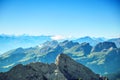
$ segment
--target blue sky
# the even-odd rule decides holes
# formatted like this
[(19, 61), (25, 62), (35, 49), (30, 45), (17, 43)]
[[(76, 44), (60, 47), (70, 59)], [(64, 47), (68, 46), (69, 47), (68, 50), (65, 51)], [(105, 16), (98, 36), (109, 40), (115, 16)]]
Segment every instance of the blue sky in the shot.
[(118, 0), (0, 0), (0, 34), (19, 35), (25, 34), (34, 35), (60, 35), (67, 36), (80, 37), (84, 36), (99, 37), (104, 37), (108, 38), (115, 37), (120, 37), (120, 12), (120, 1)]

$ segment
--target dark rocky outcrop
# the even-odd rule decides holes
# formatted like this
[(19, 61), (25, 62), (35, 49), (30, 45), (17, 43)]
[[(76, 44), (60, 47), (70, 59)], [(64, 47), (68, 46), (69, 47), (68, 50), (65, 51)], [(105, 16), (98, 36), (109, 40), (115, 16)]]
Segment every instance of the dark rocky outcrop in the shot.
[(98, 44), (93, 48), (92, 52), (99, 52), (112, 48), (117, 48), (115, 44), (116, 43), (110, 42), (102, 42)]
[(53, 73), (54, 72), (54, 68), (55, 70), (56, 68), (55, 64), (47, 65), (49, 64), (39, 63), (32, 63), (27, 65), (23, 66), (25, 65), (20, 64), (14, 67), (9, 71), (5, 73), (0, 73), (0, 80), (47, 80), (47, 73), (50, 74), (48, 73)]
[(77, 80), (81, 78), (83, 80), (99, 80), (99, 76), (97, 75), (88, 68), (81, 64), (76, 62), (72, 59), (66, 55), (64, 54), (59, 54), (57, 57), (55, 64), (54, 63), (48, 64), (37, 62), (36, 63), (32, 63), (25, 65), (20, 64), (15, 66), (16, 67), (14, 67), (9, 71), (4, 73), (0, 73), (0, 80)]

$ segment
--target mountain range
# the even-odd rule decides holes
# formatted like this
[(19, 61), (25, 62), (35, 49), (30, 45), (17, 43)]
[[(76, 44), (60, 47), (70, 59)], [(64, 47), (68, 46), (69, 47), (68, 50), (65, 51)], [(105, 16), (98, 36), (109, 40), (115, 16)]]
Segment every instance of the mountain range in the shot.
[(39, 62), (32, 63), (25, 65), (19, 64), (14, 67), (9, 71), (4, 73), (0, 73), (0, 80), (107, 80), (107, 78), (105, 77), (100, 77), (100, 75), (95, 73), (91, 70), (85, 66), (75, 61), (68, 56), (64, 54), (59, 54), (56, 59), (55, 62), (56, 63), (47, 64)]
[(0, 35), (0, 54), (1, 54), (9, 50), (14, 49), (20, 47), (26, 48), (29, 47), (35, 46), (42, 43), (46, 41), (50, 41), (51, 40), (50, 36), (35, 36), (23, 35), (19, 36), (9, 35)]
[[(0, 38), (0, 46), (1, 44), (0, 49), (0, 54), (4, 54), (3, 53), (8, 51), (9, 50), (14, 49), (20, 47), (24, 48), (33, 47), (39, 44), (43, 43), (47, 41), (52, 41), (52, 39), (53, 41), (52, 36), (32, 36), (26, 35), (16, 36), (12, 35), (14, 36), (10, 35), (2, 35), (1, 33)], [(73, 42), (77, 42), (81, 43), (86, 42), (93, 46), (94, 46), (100, 42), (109, 41), (110, 42), (114, 42), (118, 48), (119, 46), (120, 48), (120, 38), (104, 39), (106, 38), (92, 38), (88, 36), (84, 36), (86, 37), (82, 37), (75, 39), (71, 39)], [(63, 39), (62, 42), (64, 40), (66, 39)], [(61, 40), (59, 40), (57, 41), (61, 41)]]
[(61, 53), (67, 54), (67, 55), (71, 57), (76, 61), (85, 65), (91, 69), (95, 72), (103, 75), (106, 74), (115, 72), (120, 70), (120, 65), (118, 63), (120, 60), (120, 48), (116, 48), (118, 47), (112, 42), (101, 42), (96, 45), (97, 46), (92, 46), (88, 43), (81, 43), (66, 40), (62, 42), (58, 42), (54, 40), (52, 41), (48, 41), (35, 47), (25, 48), (19, 48), (11, 50), (1, 55), (0, 56), (0, 72), (4, 72), (9, 70), (10, 69), (14, 66), (18, 64), (27, 64), (33, 62), (37, 62), (52, 63), (54, 62), (56, 57)]

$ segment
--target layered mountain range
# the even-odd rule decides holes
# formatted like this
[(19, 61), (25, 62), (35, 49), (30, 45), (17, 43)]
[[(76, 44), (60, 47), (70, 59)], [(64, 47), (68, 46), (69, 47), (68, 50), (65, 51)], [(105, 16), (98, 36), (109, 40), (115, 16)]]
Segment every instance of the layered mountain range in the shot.
[(79, 63), (78, 63), (66, 55), (64, 54), (59, 54), (56, 59), (55, 63), (47, 64), (39, 62), (32, 63), (25, 65), (19, 64), (14, 67), (9, 71), (4, 73), (0, 73), (0, 80), (107, 80), (107, 78), (103, 77), (101, 77), (97, 74), (96, 74), (90, 70), (90, 69), (83, 65)]
[(67, 54), (69, 56), (76, 61), (83, 64), (84, 65), (88, 67), (93, 70), (93, 71), (102, 75), (115, 72), (120, 71), (120, 67), (119, 63), (120, 59), (120, 48), (117, 48), (115, 44), (116, 43), (110, 42), (101, 42), (99, 43), (95, 46), (94, 47), (92, 46), (88, 43), (81, 43), (66, 40), (66, 41), (61, 42), (53, 41), (48, 41), (35, 47), (25, 48), (19, 48), (11, 50), (1, 55), (0, 56), (0, 72), (4, 72), (9, 70), (13, 67), (18, 64), (28, 64), (32, 62), (37, 62), (52, 63), (54, 62), (56, 57), (61, 53)]
[[(20, 47), (26, 48), (31, 47), (33, 47), (37, 45), (46, 42), (44, 41), (49, 41), (53, 40), (53, 37), (55, 36), (44, 36), (40, 35), (42, 36), (37, 36), (23, 35), (19, 36), (9, 35), (0, 35), (0, 54), (1, 54), (9, 50), (14, 49)], [(86, 42), (93, 46), (94, 46), (100, 42), (109, 41), (110, 42), (114, 42), (118, 48), (119, 46), (120, 48), (120, 38), (104, 39), (106, 38), (92, 38), (88, 36), (84, 36), (86, 37), (82, 37), (74, 39), (75, 38), (69, 40), (72, 40), (73, 42), (77, 42), (81, 43)], [(57, 41), (61, 41), (61, 38), (60, 40)], [(62, 39), (62, 40), (66, 40), (64, 39)]]
[(14, 49), (20, 47), (26, 48), (29, 47), (35, 46), (49, 40), (51, 40), (50, 36), (35, 36), (23, 35), (19, 36), (9, 35), (0, 35), (0, 46), (1, 44), (0, 50), (0, 54), (1, 54), (9, 50)]

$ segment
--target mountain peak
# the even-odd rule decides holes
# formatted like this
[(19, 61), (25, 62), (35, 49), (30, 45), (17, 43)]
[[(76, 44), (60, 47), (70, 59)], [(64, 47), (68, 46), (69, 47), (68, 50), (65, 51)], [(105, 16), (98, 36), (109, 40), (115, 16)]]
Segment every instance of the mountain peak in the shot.
[(0, 80), (77, 80), (81, 78), (81, 79), (86, 80), (99, 80), (99, 76), (94, 73), (88, 68), (81, 64), (76, 62), (68, 56), (67, 55), (62, 53), (57, 56), (55, 64), (54, 63), (52, 64), (47, 64), (38, 62), (34, 63), (32, 63), (25, 65), (18, 64), (18, 65), (14, 67), (9, 71), (4, 73), (0, 73)]
[(54, 40), (50, 41), (47, 41), (42, 44), (45, 46), (47, 46), (54, 47), (58, 45), (58, 41)]
[(98, 52), (108, 49), (113, 48), (117, 48), (115, 44), (116, 43), (110, 42), (102, 42), (98, 43), (93, 49), (93, 52)]
[(98, 76), (90, 70), (90, 69), (79, 63), (78, 63), (65, 54), (61, 53), (63, 54), (60, 54), (57, 56), (55, 64), (57, 65), (60, 70), (68, 80), (76, 80), (80, 78), (82, 78), (84, 80), (99, 80)]
[(76, 42), (66, 40), (62, 42), (61, 41), (60, 46), (61, 46), (65, 47), (70, 48), (74, 46), (79, 44), (80, 43)]
[(60, 54), (56, 57), (56, 59), (55, 64), (58, 65), (59, 65), (60, 61), (63, 61), (65, 59), (72, 59), (70, 57), (62, 53)]

